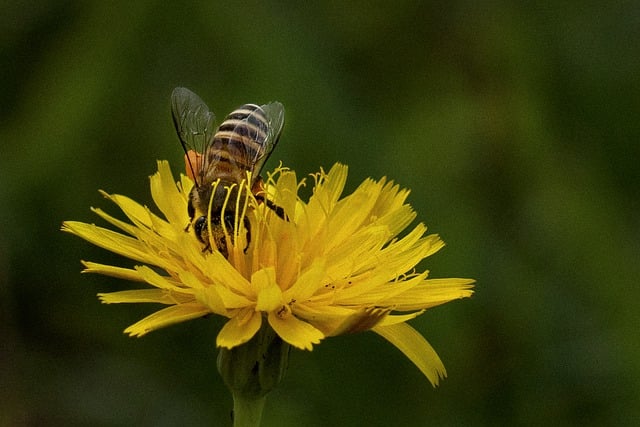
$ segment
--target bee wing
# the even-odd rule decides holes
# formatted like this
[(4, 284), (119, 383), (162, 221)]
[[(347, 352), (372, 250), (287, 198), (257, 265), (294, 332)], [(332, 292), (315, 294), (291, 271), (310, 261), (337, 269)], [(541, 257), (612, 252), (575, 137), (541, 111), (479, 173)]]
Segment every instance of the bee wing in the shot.
[(278, 142), (283, 128), (284, 126), (285, 114), (284, 106), (279, 102), (274, 102), (260, 106), (261, 107), (267, 119), (267, 136), (263, 145), (263, 154), (255, 159), (254, 158), (256, 174), (258, 174), (266, 161)]
[(244, 144), (234, 144), (235, 140), (230, 140), (230, 151), (234, 151), (238, 157), (246, 165), (250, 165), (254, 173), (254, 180), (259, 174), (261, 169), (278, 142), (280, 135), (284, 125), (284, 108), (282, 104), (278, 102), (273, 102), (260, 106), (254, 106), (255, 109), (243, 119), (240, 123), (235, 126), (234, 133), (240, 134), (252, 142), (250, 145)]
[(189, 151), (195, 151), (196, 155), (200, 155), (206, 151), (207, 146), (211, 143), (215, 130), (215, 115), (208, 108), (206, 104), (194, 93), (188, 89), (183, 87), (178, 87), (173, 90), (171, 97), (172, 115), (175, 128), (185, 153), (189, 159), (189, 166), (194, 177), (200, 177), (202, 180), (202, 175), (206, 169), (204, 165), (192, 164), (189, 155)]

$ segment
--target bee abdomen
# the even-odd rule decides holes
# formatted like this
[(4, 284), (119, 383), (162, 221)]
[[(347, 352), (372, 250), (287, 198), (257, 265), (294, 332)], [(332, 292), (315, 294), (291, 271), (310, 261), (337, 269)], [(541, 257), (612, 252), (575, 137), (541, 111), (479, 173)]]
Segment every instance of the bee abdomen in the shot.
[(233, 162), (237, 165), (247, 170), (252, 170), (254, 163), (254, 159), (262, 152), (264, 142), (267, 137), (268, 121), (262, 108), (254, 104), (245, 104), (229, 114), (218, 128), (213, 141), (210, 161)]

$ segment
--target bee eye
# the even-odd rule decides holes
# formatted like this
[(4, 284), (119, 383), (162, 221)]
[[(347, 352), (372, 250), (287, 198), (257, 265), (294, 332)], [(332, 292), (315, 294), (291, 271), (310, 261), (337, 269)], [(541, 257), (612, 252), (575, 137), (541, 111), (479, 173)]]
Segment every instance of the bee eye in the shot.
[(198, 238), (201, 238), (202, 233), (205, 229), (207, 224), (207, 218), (204, 216), (200, 216), (196, 221), (194, 225), (194, 229), (195, 233)]

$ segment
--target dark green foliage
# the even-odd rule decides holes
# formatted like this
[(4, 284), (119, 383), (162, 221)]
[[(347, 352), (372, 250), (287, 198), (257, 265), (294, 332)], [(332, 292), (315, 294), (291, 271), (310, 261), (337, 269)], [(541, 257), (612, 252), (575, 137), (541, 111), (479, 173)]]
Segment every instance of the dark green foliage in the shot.
[(633, 2), (611, 5), (565, 2), (538, 8), (532, 4), (496, 1), (480, 6), (473, 2), (294, 2), (191, 2), (186, 4), (139, 1), (115, 7), (109, 2), (44, 1), (28, 8), (18, 1), (6, 7), (0, 19), (0, 84), (3, 96), (0, 111), (0, 354), (0, 425), (226, 425), (232, 402), (216, 370), (215, 336), (223, 321), (212, 317), (155, 332), (141, 339), (129, 339), (120, 332), (156, 307), (99, 305), (95, 293), (131, 287), (114, 279), (80, 275), (80, 260), (128, 263), (57, 230), (64, 219), (101, 223), (89, 210), (90, 205), (117, 212), (96, 190), (124, 194), (153, 207), (147, 184), (158, 159), (170, 159), (175, 174), (183, 169), (181, 148), (172, 126), (169, 96), (175, 86), (188, 86), (206, 100), (219, 119), (243, 102), (283, 102), (288, 122), (266, 170), (281, 161), (303, 174), (341, 161), (350, 165), (349, 189), (368, 176), (388, 176), (412, 190), (409, 201), (432, 232), (440, 233), (448, 246), (424, 265), (434, 277), (472, 277), (478, 280), (475, 297), (433, 310), (412, 323), (435, 346), (450, 374), (436, 391), (401, 353), (372, 333), (328, 339), (311, 353), (292, 351), (287, 377), (269, 397), (263, 419), (266, 426), (509, 425), (629, 425), (640, 416), (640, 346), (638, 342), (640, 208), (640, 72), (638, 50), (640, 8)]

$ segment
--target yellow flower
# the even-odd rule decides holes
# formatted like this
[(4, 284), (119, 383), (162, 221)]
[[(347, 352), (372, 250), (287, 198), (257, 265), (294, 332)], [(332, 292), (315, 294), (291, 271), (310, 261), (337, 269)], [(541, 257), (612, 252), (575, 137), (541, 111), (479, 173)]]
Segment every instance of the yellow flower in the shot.
[(351, 194), (341, 198), (347, 176), (347, 167), (339, 164), (313, 175), (313, 194), (306, 203), (297, 193), (304, 184), (293, 171), (279, 167), (268, 179), (264, 187), (269, 199), (285, 210), (287, 219), (282, 219), (270, 208), (251, 197), (246, 214), (250, 222), (250, 232), (245, 232), (242, 219), (236, 218), (237, 229), (226, 230), (234, 235), (227, 241), (228, 259), (216, 250), (203, 250), (204, 246), (187, 227), (190, 220), (187, 213), (188, 195), (194, 183), (185, 175), (176, 183), (167, 162), (158, 162), (158, 172), (151, 177), (151, 194), (164, 219), (125, 196), (102, 193), (123, 211), (130, 221), (123, 222), (98, 209), (92, 210), (124, 233), (80, 222), (66, 221), (62, 229), (105, 249), (142, 263), (132, 269), (84, 261), (85, 271), (148, 284), (153, 288), (98, 294), (103, 303), (151, 302), (168, 305), (131, 326), (124, 331), (135, 337), (175, 323), (214, 313), (229, 319), (217, 336), (217, 346), (230, 349), (249, 341), (265, 322), (287, 343), (297, 348), (310, 350), (325, 337), (368, 330), (375, 332), (399, 348), (435, 386), (446, 372), (437, 354), (423, 337), (406, 323), (427, 309), (455, 299), (471, 296), (473, 279), (427, 279), (427, 272), (417, 273), (412, 269), (422, 260), (445, 245), (437, 235), (426, 235), (426, 228), (422, 223), (400, 236), (417, 215), (405, 201), (409, 192), (384, 178), (378, 181), (367, 179)]

